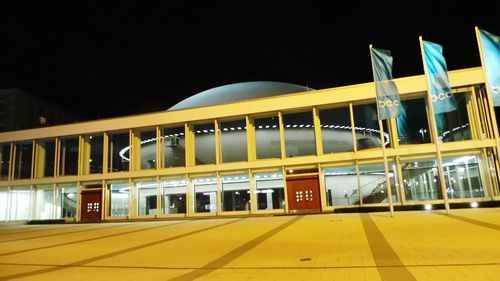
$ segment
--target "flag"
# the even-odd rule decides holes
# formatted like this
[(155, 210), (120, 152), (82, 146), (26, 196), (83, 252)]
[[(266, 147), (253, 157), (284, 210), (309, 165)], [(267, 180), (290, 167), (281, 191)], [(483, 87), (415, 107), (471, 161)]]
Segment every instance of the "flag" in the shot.
[(489, 85), (490, 93), (491, 91), (494, 106), (500, 106), (500, 37), (483, 30), (479, 30), (479, 37), (478, 39), (480, 43), (480, 51), (482, 55), (483, 66), (486, 76), (487, 81)]
[(377, 49), (371, 47), (370, 44), (373, 74), (376, 86), (377, 106), (379, 120), (385, 120), (390, 118), (394, 118), (400, 115), (401, 107), (400, 99), (398, 90), (393, 80), (392, 73), (392, 65), (393, 59), (389, 50)]
[(457, 108), (455, 99), (451, 89), (448, 77), (446, 61), (442, 53), (443, 49), (441, 45), (423, 40), (424, 65), (428, 82), (430, 93), (435, 114), (443, 113), (453, 111)]

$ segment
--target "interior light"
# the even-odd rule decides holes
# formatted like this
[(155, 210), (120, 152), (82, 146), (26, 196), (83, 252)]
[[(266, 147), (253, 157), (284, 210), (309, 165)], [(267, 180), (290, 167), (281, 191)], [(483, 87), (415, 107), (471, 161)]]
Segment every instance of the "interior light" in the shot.
[(432, 210), (432, 205), (430, 204), (425, 204), (424, 207), (425, 210)]
[(471, 202), (470, 204), (471, 208), (477, 208), (479, 206), (478, 203), (479, 202)]

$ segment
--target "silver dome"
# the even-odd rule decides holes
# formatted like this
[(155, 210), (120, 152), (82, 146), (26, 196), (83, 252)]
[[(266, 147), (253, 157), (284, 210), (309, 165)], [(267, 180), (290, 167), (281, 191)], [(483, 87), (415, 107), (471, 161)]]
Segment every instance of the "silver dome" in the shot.
[(194, 95), (184, 100), (169, 108), (168, 110), (176, 110), (197, 107), (222, 104), (240, 101), (275, 96), (293, 93), (306, 92), (314, 89), (294, 84), (280, 82), (266, 81), (255, 81), (253, 82), (248, 82), (236, 83), (213, 88)]

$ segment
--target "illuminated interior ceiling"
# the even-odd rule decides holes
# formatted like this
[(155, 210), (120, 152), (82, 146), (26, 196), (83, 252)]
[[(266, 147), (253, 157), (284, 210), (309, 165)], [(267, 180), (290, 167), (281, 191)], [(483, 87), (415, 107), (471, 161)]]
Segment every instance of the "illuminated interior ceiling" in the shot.
[(251, 82), (236, 83), (213, 88), (194, 95), (184, 100), (169, 108), (168, 110), (176, 110), (222, 104), (246, 100), (262, 98), (309, 91), (315, 90), (314, 89), (299, 85), (281, 82), (265, 81), (255, 81)]

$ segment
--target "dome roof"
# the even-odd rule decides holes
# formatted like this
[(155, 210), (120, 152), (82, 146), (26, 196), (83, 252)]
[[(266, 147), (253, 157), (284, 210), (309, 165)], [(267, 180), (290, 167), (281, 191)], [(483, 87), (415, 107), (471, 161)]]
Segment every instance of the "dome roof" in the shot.
[(254, 82), (248, 82), (236, 83), (213, 88), (194, 95), (184, 100), (169, 108), (168, 110), (176, 110), (203, 106), (223, 104), (233, 102), (281, 95), (286, 94), (310, 91), (314, 89), (294, 84), (280, 82), (264, 81), (256, 81)]

